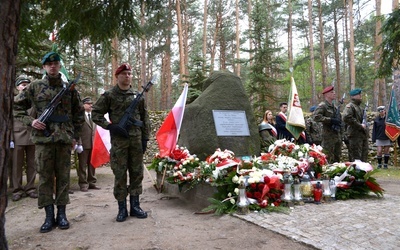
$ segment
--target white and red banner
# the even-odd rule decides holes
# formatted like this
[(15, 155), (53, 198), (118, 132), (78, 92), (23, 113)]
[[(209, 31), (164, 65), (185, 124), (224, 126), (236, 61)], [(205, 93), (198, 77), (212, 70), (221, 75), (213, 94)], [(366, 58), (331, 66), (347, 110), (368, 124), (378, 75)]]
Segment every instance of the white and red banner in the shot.
[(158, 143), (159, 147), (159, 153), (160, 157), (164, 157), (168, 156), (175, 147), (177, 143), (182, 122), (184, 113), (187, 96), (188, 89), (188, 85), (186, 83), (180, 96), (172, 109), (164, 121), (160, 128), (156, 134), (156, 139)]
[[(96, 126), (96, 130), (92, 149), (91, 160), (91, 165), (95, 168), (96, 168), (105, 164), (109, 162), (110, 160), (110, 156), (111, 140), (109, 131), (104, 129), (100, 126)], [(105, 118), (108, 119), (108, 117)]]
[(293, 77), (291, 77), (291, 87), (288, 105), (288, 115), (286, 123), (286, 128), (293, 136), (297, 141), (301, 135), (305, 137), (305, 135), (303, 132), (305, 129), (305, 120), (303, 114), (302, 108), (298, 94), (296, 85)]

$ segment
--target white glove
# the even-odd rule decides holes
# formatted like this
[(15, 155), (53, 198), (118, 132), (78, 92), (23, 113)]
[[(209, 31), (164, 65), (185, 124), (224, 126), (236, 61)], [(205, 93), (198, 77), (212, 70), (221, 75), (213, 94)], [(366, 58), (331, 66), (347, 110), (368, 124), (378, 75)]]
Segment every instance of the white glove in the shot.
[(75, 146), (74, 150), (79, 154), (83, 152), (83, 148), (82, 145), (75, 145)]
[(14, 142), (12, 141), (10, 141), (10, 149), (13, 149), (14, 147)]

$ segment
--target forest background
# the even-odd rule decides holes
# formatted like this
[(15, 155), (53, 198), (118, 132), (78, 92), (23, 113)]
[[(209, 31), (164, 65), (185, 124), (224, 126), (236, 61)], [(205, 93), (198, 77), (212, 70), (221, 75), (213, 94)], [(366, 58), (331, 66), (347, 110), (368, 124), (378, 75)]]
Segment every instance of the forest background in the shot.
[[(27, 75), (34, 79), (42, 77), (40, 58), (56, 44), (71, 78), (79, 72), (83, 72), (79, 88), (81, 96), (92, 96), (95, 100), (101, 92), (115, 84), (113, 73), (120, 63), (128, 61), (134, 68), (134, 82), (140, 91), (143, 84), (155, 74), (159, 74), (159, 85), (153, 88), (147, 96), (149, 110), (169, 110), (180, 92), (183, 81), (190, 83), (189, 104), (201, 93), (202, 84), (213, 70), (228, 70), (240, 76), (250, 98), (257, 117), (261, 117), (266, 108), (278, 111), (278, 103), (288, 99), (290, 69), (292, 69), (304, 110), (322, 101), (321, 89), (334, 84), (338, 98), (356, 87), (362, 87), (373, 110), (380, 105), (386, 105), (393, 77), (378, 78), (379, 52), (376, 48), (382, 40), (380, 32), (381, 23), (385, 18), (378, 6), (388, 6), (377, 1), (366, 0), (348, 1), (310, 1), (300, 0), (278, 1), (274, 0), (254, 1), (224, 0), (213, 1), (207, 0), (166, 1), (82, 1), (61, 4), (62, 8), (48, 1), (26, 1), (22, 3), (16, 70), (16, 75)], [(106, 17), (105, 11), (111, 16), (123, 16), (103, 23)]]
[[(391, 85), (400, 93), (400, 72), (398, 68), (399, 45), (399, 21), (398, 0), (296, 0), (147, 0), (89, 0), (85, 1), (17, 0), (2, 0), (0, 4), (0, 58), (1, 104), (0, 131), (0, 249), (6, 249), (4, 229), (4, 213), (7, 203), (6, 188), (7, 180), (6, 169), (9, 158), (9, 143), (12, 124), (12, 105), (15, 77), (22, 75), (35, 79), (42, 77), (41, 57), (56, 45), (71, 79), (79, 73), (83, 73), (78, 89), (82, 96), (92, 96), (95, 100), (100, 93), (116, 84), (113, 74), (120, 63), (127, 62), (133, 66), (134, 84), (138, 89), (155, 74), (159, 75), (159, 83), (146, 94), (149, 110), (169, 110), (179, 95), (185, 82), (189, 83), (189, 103), (202, 93), (202, 84), (212, 72), (217, 70), (230, 71), (241, 77), (257, 118), (261, 117), (266, 108), (278, 112), (278, 103), (288, 99), (290, 76), (294, 76), (304, 112), (322, 100), (321, 89), (334, 84), (338, 99), (355, 87), (362, 88), (373, 110), (380, 105), (387, 105)], [(398, 10), (389, 15), (382, 15), (381, 5)]]

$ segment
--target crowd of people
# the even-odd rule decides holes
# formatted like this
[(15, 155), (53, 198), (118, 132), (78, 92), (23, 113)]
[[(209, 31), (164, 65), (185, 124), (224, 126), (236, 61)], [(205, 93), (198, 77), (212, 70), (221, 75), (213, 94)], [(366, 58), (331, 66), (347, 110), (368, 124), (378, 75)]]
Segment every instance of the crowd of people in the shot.
[[(288, 104), (284, 102), (279, 105), (279, 111), (274, 118), (272, 111), (268, 110), (264, 113), (263, 121), (258, 126), (261, 139), (261, 149), (266, 150), (276, 139), (284, 139), (294, 141), (299, 144), (305, 144), (303, 143), (321, 145), (330, 163), (340, 162), (342, 158), (342, 146), (344, 142), (348, 150), (348, 161), (352, 162), (356, 160), (367, 161), (368, 152), (369, 126), (365, 118), (365, 114), (366, 110), (361, 107), (362, 101), (362, 89), (356, 88), (350, 91), (350, 100), (341, 113), (340, 105), (336, 100), (336, 94), (333, 86), (327, 86), (321, 93), (323, 96), (324, 100), (316, 106), (310, 107), (310, 115), (305, 121), (305, 134), (296, 139), (286, 128), (286, 123)], [(374, 120), (372, 134), (372, 141), (377, 147), (377, 168), (388, 169), (390, 155), (389, 150), (392, 143), (385, 133), (385, 123), (386, 111), (384, 106), (379, 106), (377, 110), (378, 114)]]
[[(73, 193), (70, 187), (71, 153), (77, 153), (79, 162), (76, 167), (80, 192), (86, 192), (90, 189), (97, 190), (101, 189), (96, 183), (95, 169), (90, 163), (96, 126), (100, 126), (110, 131), (112, 148), (110, 154), (111, 168), (115, 177), (114, 186), (114, 195), (119, 207), (116, 221), (120, 222), (125, 221), (128, 216), (127, 197), (130, 196), (130, 216), (141, 218), (147, 218), (147, 213), (140, 208), (139, 196), (142, 192), (143, 168), (143, 155), (146, 151), (150, 130), (150, 124), (146, 104), (143, 97), (138, 97), (138, 92), (131, 88), (132, 70), (129, 64), (122, 64), (116, 71), (117, 85), (100, 96), (95, 104), (90, 97), (81, 98), (77, 90), (71, 87), (71, 82), (66, 81), (61, 72), (61, 56), (55, 52), (48, 52), (41, 61), (45, 73), (43, 78), (31, 82), (27, 77), (18, 77), (15, 83), (16, 89), (14, 99), (14, 125), (10, 143), (13, 154), (9, 178), (12, 191), (12, 200), (16, 202), (25, 196), (38, 199), (38, 208), (44, 208), (45, 214), (45, 220), (40, 229), (41, 234), (49, 232), (54, 228), (67, 229), (71, 226), (66, 215), (66, 207), (70, 202), (69, 194)], [(130, 129), (119, 126), (119, 122), (122, 118), (125, 111), (135, 99), (139, 99), (133, 117), (135, 121)], [(23, 185), (23, 170), (26, 165), (26, 185)], [(35, 187), (35, 178), (38, 173), (39, 179), (37, 187)], [(105, 114), (109, 114), (109, 119), (105, 119)]]
[[(60, 55), (55, 52), (48, 52), (41, 61), (45, 73), (43, 78), (31, 82), (27, 77), (17, 77), (15, 84), (13, 132), (11, 137), (12, 161), (9, 178), (13, 201), (18, 201), (25, 196), (38, 200), (38, 207), (45, 209), (45, 220), (39, 231), (43, 233), (50, 232), (53, 228), (68, 229), (70, 225), (66, 215), (66, 205), (70, 203), (70, 186), (71, 152), (75, 151), (78, 155), (79, 163), (77, 167), (78, 184), (81, 192), (86, 192), (90, 189), (99, 190), (95, 170), (90, 162), (96, 125), (109, 130), (111, 139), (110, 163), (114, 176), (114, 196), (118, 203), (118, 211), (116, 221), (123, 222), (130, 216), (138, 218), (147, 218), (147, 214), (140, 206), (140, 196), (143, 192), (142, 185), (144, 167), (143, 158), (150, 135), (150, 122), (145, 100), (131, 85), (132, 77), (132, 67), (125, 63), (119, 66), (114, 73), (118, 83), (102, 94), (94, 104), (90, 96), (82, 99), (75, 88), (69, 88), (71, 84), (62, 77)], [(324, 99), (319, 105), (310, 108), (311, 115), (306, 121), (306, 130), (296, 139), (286, 128), (288, 104), (284, 102), (279, 105), (279, 112), (275, 116), (271, 110), (265, 111), (259, 130), (263, 148), (267, 148), (277, 139), (295, 140), (299, 144), (307, 143), (321, 145), (324, 149), (330, 162), (340, 162), (341, 156), (342, 140), (348, 140), (349, 161), (359, 160), (367, 162), (368, 146), (368, 125), (365, 120), (361, 94), (362, 90), (358, 88), (350, 91), (351, 99), (342, 112), (335, 102), (336, 98), (334, 87), (330, 86), (321, 91)], [(390, 141), (385, 134), (385, 107), (380, 106), (373, 126), (372, 141), (377, 144), (378, 151), (377, 158), (378, 168), (388, 168)], [(131, 103), (136, 103), (129, 128), (119, 124)], [(24, 167), (26, 167), (26, 184), (22, 185)], [(34, 187), (37, 173), (39, 177), (38, 186)], [(130, 207), (126, 206), (129, 195)], [(55, 215), (55, 205), (58, 211)]]

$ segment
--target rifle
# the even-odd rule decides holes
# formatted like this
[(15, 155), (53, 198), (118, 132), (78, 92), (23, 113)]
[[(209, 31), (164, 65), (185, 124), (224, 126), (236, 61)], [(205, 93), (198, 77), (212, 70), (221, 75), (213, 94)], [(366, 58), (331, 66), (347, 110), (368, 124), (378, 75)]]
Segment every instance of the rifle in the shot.
[(135, 99), (134, 99), (126, 110), (123, 116), (119, 122), (117, 126), (119, 131), (124, 137), (128, 138), (129, 136), (128, 132), (132, 125), (135, 125), (141, 127), (143, 126), (143, 122), (141, 121), (136, 120), (132, 119), (132, 115), (135, 111), (136, 108), (139, 103), (140, 100), (144, 93), (144, 92), (148, 92), (150, 88), (154, 84), (157, 79), (157, 75), (156, 75), (145, 85), (147, 86), (141, 86), (143, 87), (143, 91), (137, 95)]
[(363, 117), (362, 124), (365, 125), (366, 130), (368, 130), (369, 126), (369, 124), (367, 118), (367, 111), (369, 106), (368, 97), (366, 93), (366, 97), (367, 101), (365, 107), (363, 111)]
[[(73, 90), (81, 75), (81, 73), (79, 73), (77, 77), (73, 80), (69, 82), (68, 86), (65, 86), (65, 83), (62, 90), (58, 93), (57, 94), (46, 107), (45, 109), (39, 117), (38, 120), (43, 123), (48, 123), (46, 122), (50, 120), (49, 119), (53, 114), (56, 108), (61, 101), (64, 95), (68, 92)], [(46, 137), (50, 136), (50, 132), (47, 128), (47, 124), (46, 124), (46, 128), (43, 132)]]
[[(334, 118), (340, 119), (340, 108), (344, 101), (345, 96), (346, 94), (344, 93), (341, 100), (339, 100), (339, 106), (338, 104), (336, 112), (333, 117)], [(341, 131), (341, 127), (342, 126), (338, 125), (333, 124), (332, 127), (333, 130), (337, 132), (340, 132)]]

